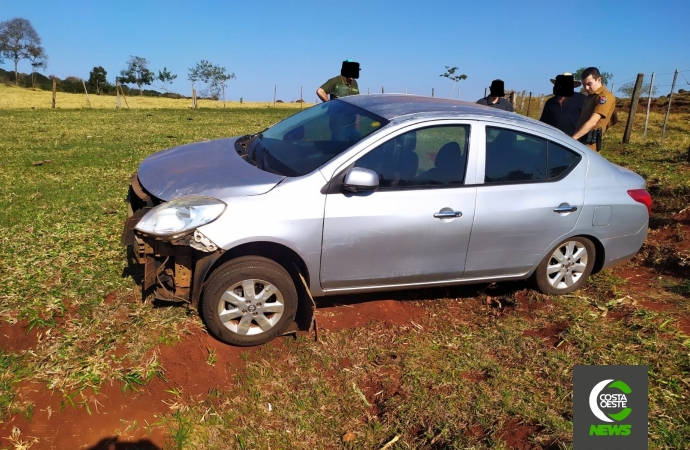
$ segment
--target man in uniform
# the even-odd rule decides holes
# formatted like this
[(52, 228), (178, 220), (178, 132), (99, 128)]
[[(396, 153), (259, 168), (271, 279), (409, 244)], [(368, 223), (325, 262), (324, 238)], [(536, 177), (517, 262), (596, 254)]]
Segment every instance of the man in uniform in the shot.
[(359, 76), (360, 67), (359, 63), (347, 60), (342, 63), (340, 75), (330, 79), (317, 89), (316, 94), (323, 102), (337, 98), (346, 96), (359, 94), (358, 84), (356, 80)]
[(602, 83), (601, 75), (598, 69), (594, 67), (591, 67), (582, 72), (582, 83), (588, 95), (585, 100), (575, 133), (571, 136), (585, 144), (592, 149), (598, 151), (597, 144), (601, 142), (601, 138), (610, 125), (615, 109), (615, 97)]
[[(572, 74), (565, 72), (562, 77), (557, 76), (556, 79), (549, 80), (554, 83), (553, 94), (555, 95), (547, 100), (539, 120), (557, 128), (570, 136), (577, 130), (577, 126), (585, 99), (585, 96), (579, 92), (574, 92), (574, 88), (581, 86), (581, 82), (574, 80)], [(569, 86), (559, 86), (556, 81), (562, 78), (569, 81)]]
[(490, 95), (477, 101), (476, 103), (482, 105), (493, 107), (499, 109), (505, 110), (510, 112), (514, 112), (513, 105), (509, 101), (504, 98), (505, 94), (504, 89), (504, 81), (497, 79), (492, 81), (490, 88)]

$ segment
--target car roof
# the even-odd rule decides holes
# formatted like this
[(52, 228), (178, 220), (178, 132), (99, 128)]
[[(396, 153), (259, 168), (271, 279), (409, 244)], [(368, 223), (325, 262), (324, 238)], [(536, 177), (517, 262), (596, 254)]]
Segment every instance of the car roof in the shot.
[(481, 116), (485, 118), (493, 118), (513, 121), (522, 120), (533, 124), (534, 120), (517, 114), (494, 108), (463, 101), (406, 94), (365, 94), (342, 97), (338, 99), (369, 111), (388, 120), (392, 120), (404, 116), (425, 114), (436, 115), (440, 113), (447, 113), (452, 116)]

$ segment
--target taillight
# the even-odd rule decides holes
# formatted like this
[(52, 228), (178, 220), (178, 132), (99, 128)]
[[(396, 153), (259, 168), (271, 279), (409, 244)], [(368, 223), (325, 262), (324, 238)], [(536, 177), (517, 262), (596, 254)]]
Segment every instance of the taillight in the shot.
[(651, 217), (652, 203), (652, 199), (650, 194), (644, 189), (635, 189), (633, 190), (628, 190), (627, 192), (631, 197), (635, 201), (643, 204), (647, 207), (649, 215)]

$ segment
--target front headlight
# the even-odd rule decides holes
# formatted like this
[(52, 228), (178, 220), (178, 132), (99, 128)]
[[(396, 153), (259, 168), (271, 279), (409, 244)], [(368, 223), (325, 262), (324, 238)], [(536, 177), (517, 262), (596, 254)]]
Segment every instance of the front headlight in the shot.
[(157, 206), (144, 215), (134, 228), (147, 234), (177, 238), (198, 227), (212, 222), (222, 214), (227, 205), (220, 200), (211, 197), (197, 196), (189, 196), (175, 199)]

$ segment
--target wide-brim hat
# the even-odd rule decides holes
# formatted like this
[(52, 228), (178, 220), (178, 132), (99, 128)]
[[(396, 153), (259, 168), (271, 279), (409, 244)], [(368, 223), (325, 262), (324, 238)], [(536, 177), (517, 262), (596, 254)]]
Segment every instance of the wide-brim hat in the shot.
[[(581, 81), (575, 80), (574, 81), (574, 87), (578, 87), (582, 85)], [(566, 72), (561, 75), (569, 76), (573, 76), (571, 75), (573, 74)], [(554, 85), (555, 83), (555, 79), (550, 79), (550, 80)]]

